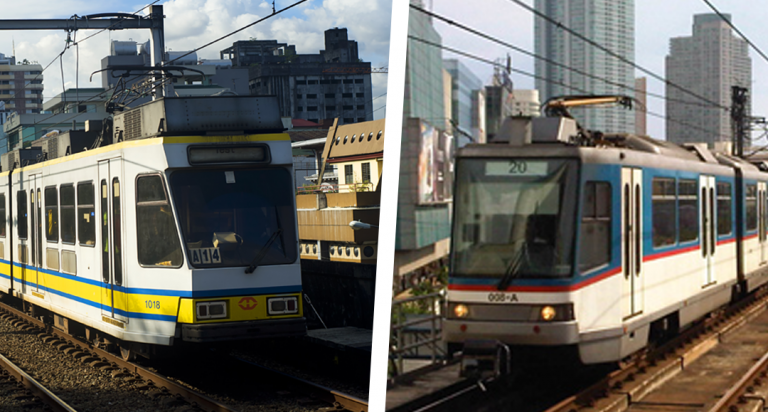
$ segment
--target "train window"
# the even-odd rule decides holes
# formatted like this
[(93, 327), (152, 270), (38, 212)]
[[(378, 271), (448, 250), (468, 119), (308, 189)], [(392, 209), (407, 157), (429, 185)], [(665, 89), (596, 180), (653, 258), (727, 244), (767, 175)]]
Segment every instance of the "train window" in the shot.
[(45, 227), (46, 237), (49, 242), (58, 242), (59, 238), (58, 223), (58, 196), (56, 187), (45, 188), (45, 220), (46, 222)]
[(689, 180), (681, 179), (678, 183), (678, 213), (679, 241), (684, 242), (696, 240), (698, 238), (699, 228), (698, 199), (698, 182), (695, 180)]
[(676, 217), (675, 180), (671, 178), (654, 178), (652, 182), (652, 238), (654, 247), (658, 247), (671, 245), (676, 242), (675, 228), (676, 224)]
[(60, 186), (60, 201), (61, 217), (60, 221), (61, 233), (61, 239), (62, 243), (71, 244), (75, 244), (75, 235), (76, 231), (75, 226), (75, 190), (73, 184), (69, 184)]
[(182, 263), (182, 252), (176, 225), (161, 177), (157, 175), (142, 175), (137, 178), (137, 233), (138, 255), (139, 263), (143, 266), (166, 267), (180, 267)]
[(0, 237), (6, 237), (6, 226), (7, 222), (6, 215), (6, 211), (5, 194), (0, 194)]
[(746, 230), (752, 231), (757, 229), (757, 189), (755, 184), (747, 184), (746, 187), (745, 205), (746, 209)]
[(113, 218), (112, 223), (112, 227), (114, 246), (113, 250), (114, 254), (114, 274), (115, 284), (122, 285), (123, 283), (121, 251), (122, 251), (121, 238), (121, 219), (120, 188), (119, 179), (115, 177), (112, 181), (113, 194), (112, 203), (112, 214)]
[(732, 233), (732, 199), (731, 184), (727, 182), (717, 182), (717, 235), (728, 235)]
[(18, 226), (18, 235), (20, 239), (27, 239), (27, 196), (26, 191), (17, 191), (17, 206)]
[[(254, 262), (259, 266), (294, 263), (297, 257), (297, 239), (291, 185), (291, 175), (284, 169), (200, 169), (175, 171), (169, 178), (183, 238), (191, 265), (195, 267), (247, 267)], [(227, 174), (234, 174), (229, 182)]]
[(91, 246), (95, 246), (95, 219), (94, 196), (94, 186), (92, 182), (78, 183), (77, 190), (77, 208), (78, 236), (80, 245)]
[(579, 269), (583, 272), (610, 262), (611, 258), (611, 187), (608, 182), (587, 182), (584, 191), (584, 199), (580, 235), (580, 246)]

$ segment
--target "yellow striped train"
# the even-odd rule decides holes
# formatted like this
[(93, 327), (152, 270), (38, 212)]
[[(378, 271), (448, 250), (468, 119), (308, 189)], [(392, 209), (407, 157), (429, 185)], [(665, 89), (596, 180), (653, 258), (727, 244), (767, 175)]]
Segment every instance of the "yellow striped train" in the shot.
[(275, 97), (237, 96), (163, 98), (115, 115), (96, 130), (73, 131), (36, 140), (31, 147), (3, 154), (3, 170), (0, 174), (0, 292), (23, 301), (26, 310), (53, 323), (55, 327), (77, 333), (96, 343), (118, 347), (126, 359), (139, 355), (149, 357), (162, 353), (162, 347), (253, 338), (302, 335), (306, 333), (301, 296), (302, 292), (290, 140), (281, 123)]

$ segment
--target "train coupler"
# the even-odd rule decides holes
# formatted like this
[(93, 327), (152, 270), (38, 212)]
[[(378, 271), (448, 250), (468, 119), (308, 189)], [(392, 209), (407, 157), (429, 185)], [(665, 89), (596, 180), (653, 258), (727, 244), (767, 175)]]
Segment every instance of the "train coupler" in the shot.
[(507, 345), (497, 340), (469, 340), (464, 343), (461, 360), (460, 376), (464, 378), (471, 378), (480, 381), (491, 378), (494, 378), (511, 373), (511, 350)]

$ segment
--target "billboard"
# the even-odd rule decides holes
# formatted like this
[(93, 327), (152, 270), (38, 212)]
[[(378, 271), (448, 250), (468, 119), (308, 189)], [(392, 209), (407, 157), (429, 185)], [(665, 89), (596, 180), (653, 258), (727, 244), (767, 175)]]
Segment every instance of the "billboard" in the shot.
[(419, 121), (419, 130), (420, 147), (418, 161), (418, 204), (430, 204), (447, 202), (452, 199), (453, 147), (453, 136), (437, 129), (424, 121)]

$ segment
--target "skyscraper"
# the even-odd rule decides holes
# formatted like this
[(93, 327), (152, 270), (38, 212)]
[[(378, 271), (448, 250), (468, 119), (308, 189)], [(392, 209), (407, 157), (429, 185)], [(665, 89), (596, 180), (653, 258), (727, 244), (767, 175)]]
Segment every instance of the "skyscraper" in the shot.
[[(715, 14), (694, 15), (693, 35), (689, 37), (679, 37), (670, 39), (670, 52), (666, 59), (666, 77), (668, 81), (722, 106), (730, 106), (732, 86), (750, 87), (751, 77), (751, 62), (746, 41), (734, 36), (728, 24)], [(666, 112), (668, 119), (666, 123), (666, 139), (677, 143), (694, 142), (706, 142), (711, 148), (715, 142), (729, 140), (731, 133), (730, 113), (726, 110), (710, 105), (700, 99), (677, 88), (666, 85)], [(730, 14), (723, 15), (730, 21)]]
[[(571, 88), (540, 79), (536, 79), (536, 87), (540, 92), (543, 103), (554, 96), (584, 94), (581, 89), (595, 95), (618, 94), (633, 96), (634, 82), (634, 67), (589, 44), (547, 21), (537, 17), (535, 21), (535, 53), (561, 65), (556, 65), (537, 59), (535, 63), (535, 75), (573, 87)], [(634, 61), (634, 0), (535, 0), (535, 9), (585, 37), (630, 61)], [(588, 129), (606, 132), (634, 132), (635, 114), (623, 107), (575, 109), (570, 111), (582, 125)], [(584, 73), (607, 80), (610, 84), (595, 78), (579, 74)], [(579, 71), (568, 70), (565, 66)]]

